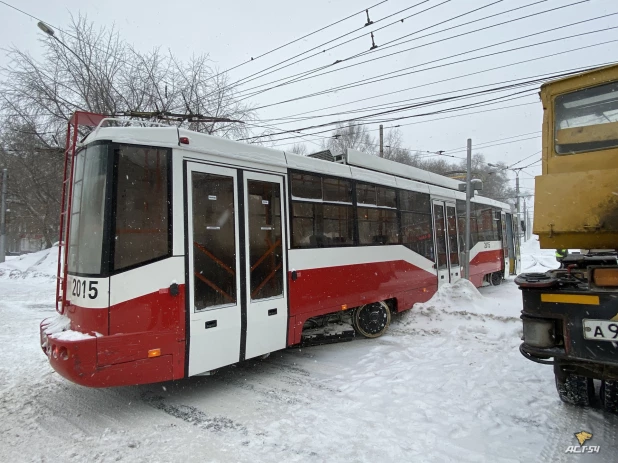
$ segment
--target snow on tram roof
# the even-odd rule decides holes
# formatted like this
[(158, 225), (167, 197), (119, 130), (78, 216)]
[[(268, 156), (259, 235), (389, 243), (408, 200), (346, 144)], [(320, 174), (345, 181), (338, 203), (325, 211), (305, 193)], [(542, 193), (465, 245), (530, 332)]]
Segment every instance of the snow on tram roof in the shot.
[[(86, 138), (85, 143), (90, 143), (99, 140), (109, 140), (120, 143), (137, 144), (166, 147), (200, 153), (280, 167), (351, 178), (384, 185), (415, 190), (456, 199), (465, 200), (465, 193), (458, 191), (459, 181), (431, 172), (350, 149), (343, 156), (343, 164), (309, 157), (257, 145), (243, 143), (214, 136), (169, 126), (145, 127), (107, 127), (101, 125)], [(477, 195), (473, 201), (509, 210), (511, 205)], [(189, 145), (178, 143), (181, 137), (189, 138)]]

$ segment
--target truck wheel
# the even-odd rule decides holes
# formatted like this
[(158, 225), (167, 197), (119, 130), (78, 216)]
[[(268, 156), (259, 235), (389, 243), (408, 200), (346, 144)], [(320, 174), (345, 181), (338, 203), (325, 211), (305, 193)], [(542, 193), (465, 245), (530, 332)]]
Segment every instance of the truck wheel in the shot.
[(562, 376), (555, 375), (556, 387), (560, 398), (563, 402), (574, 405), (585, 406), (589, 406), (593, 400), (595, 392), (592, 378), (588, 378), (580, 375), (572, 375)]
[(600, 396), (604, 409), (612, 413), (618, 413), (618, 381), (610, 380), (604, 380), (601, 384)]
[(383, 302), (375, 302), (377, 303), (367, 304), (362, 306), (355, 310), (353, 317), (353, 325), (357, 332), (363, 336), (369, 338), (375, 338), (381, 336), (386, 330), (390, 324), (391, 316), (388, 306)]
[(491, 285), (496, 286), (500, 285), (502, 281), (503, 276), (502, 272), (495, 272), (490, 275), (490, 281)]

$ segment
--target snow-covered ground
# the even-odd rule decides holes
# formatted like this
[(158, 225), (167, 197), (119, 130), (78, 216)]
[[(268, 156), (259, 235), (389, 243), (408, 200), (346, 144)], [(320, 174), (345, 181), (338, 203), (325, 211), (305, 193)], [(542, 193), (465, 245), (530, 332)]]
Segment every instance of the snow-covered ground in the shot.
[[(221, 370), (217, 375), (156, 385), (98, 390), (73, 385), (53, 372), (39, 346), (38, 321), (54, 313), (55, 251), (50, 255), (44, 251), (0, 264), (0, 433), (1, 461), (96, 461), (193, 462), (282, 461), (387, 462), (492, 462), (617, 461), (618, 419), (597, 409), (579, 409), (562, 404), (555, 393), (552, 368), (527, 361), (518, 353), (521, 332), (519, 291), (510, 279), (498, 287), (473, 288), (465, 281), (446, 287), (430, 301), (394, 318), (389, 333), (382, 338), (278, 352), (263, 360), (250, 361)], [(557, 266), (552, 251), (540, 251), (534, 238), (523, 245), (522, 270), (540, 271)], [(590, 445), (601, 445), (601, 455), (565, 455), (566, 446), (576, 445), (574, 433), (584, 430), (593, 433)]]

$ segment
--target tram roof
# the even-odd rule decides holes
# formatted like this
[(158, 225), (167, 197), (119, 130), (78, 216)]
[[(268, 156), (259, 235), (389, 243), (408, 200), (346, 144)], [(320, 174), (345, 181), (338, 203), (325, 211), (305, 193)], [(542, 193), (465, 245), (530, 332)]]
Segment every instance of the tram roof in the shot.
[[(417, 168), (349, 149), (342, 156), (343, 162), (339, 163), (305, 156), (252, 144), (248, 144), (170, 126), (142, 127), (108, 127), (100, 125), (87, 138), (84, 144), (105, 140), (120, 143), (137, 144), (151, 146), (158, 146), (224, 157), (231, 160), (250, 162), (283, 168), (288, 168), (350, 178), (395, 187), (420, 191), (452, 199), (465, 200), (465, 193), (458, 191), (459, 181)], [(510, 205), (475, 194), (474, 201), (503, 209), (510, 210)], [(181, 137), (188, 137), (189, 144), (183, 144), (179, 141)]]

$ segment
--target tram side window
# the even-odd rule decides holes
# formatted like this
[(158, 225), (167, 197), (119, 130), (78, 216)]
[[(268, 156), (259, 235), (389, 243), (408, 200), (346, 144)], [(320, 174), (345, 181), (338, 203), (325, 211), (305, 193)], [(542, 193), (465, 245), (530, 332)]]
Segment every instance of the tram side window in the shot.
[(400, 199), (401, 219), (402, 225), (401, 229), (402, 237), (402, 242), (405, 246), (430, 260), (434, 261), (434, 247), (432, 227), (431, 205), (429, 195), (424, 193), (415, 192), (400, 190)]
[(476, 244), (480, 241), (493, 241), (493, 212), (491, 207), (485, 205), (479, 204), (475, 204), (477, 224), (478, 231), (476, 240), (474, 240)]
[(493, 209), (494, 219), (493, 223), (494, 227), (494, 241), (498, 241), (502, 240), (502, 227), (501, 212), (499, 209), (495, 208)]
[(293, 173), (291, 177), (292, 193), (293, 197), (292, 206), (292, 248), (318, 248), (344, 246), (354, 245), (353, 232), (353, 212), (351, 186), (350, 180), (329, 177), (322, 177), (315, 175)]
[(357, 210), (358, 216), (359, 244), (369, 244), (376, 245), (395, 244), (399, 244), (397, 214), (396, 210), (390, 210), (378, 208), (371, 208), (359, 207)]
[[(465, 227), (466, 209), (466, 205), (465, 201), (461, 200), (456, 200), (456, 210), (458, 221), (459, 242), (461, 251), (465, 250), (466, 241), (465, 236)], [(473, 206), (473, 204), (470, 205)]]
[(291, 177), (291, 183), (292, 195), (294, 199), (298, 198), (317, 199), (322, 199), (322, 178), (318, 176), (302, 173), (294, 173)]
[(374, 245), (399, 244), (399, 229), (396, 206), (396, 190), (389, 188), (363, 183), (356, 183), (357, 199), (357, 212), (358, 222), (359, 244), (364, 245)]
[[(485, 206), (472, 202), (470, 205), (470, 250), (480, 241), (484, 241), (485, 232), (482, 223), (482, 211)], [(456, 203), (461, 250), (465, 250), (465, 229), (466, 203), (462, 200), (457, 200)]]
[(114, 270), (119, 270), (165, 256), (170, 254), (169, 225), (168, 212), (169, 208), (168, 173), (169, 149), (123, 145), (118, 149), (117, 172), (117, 187), (114, 246)]

